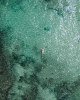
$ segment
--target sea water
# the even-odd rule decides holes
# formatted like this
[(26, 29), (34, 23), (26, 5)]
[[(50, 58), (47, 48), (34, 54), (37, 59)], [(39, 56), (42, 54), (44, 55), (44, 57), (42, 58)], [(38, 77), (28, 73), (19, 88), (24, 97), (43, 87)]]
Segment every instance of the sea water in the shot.
[[(77, 83), (79, 83), (80, 71), (80, 36), (79, 19), (80, 21), (79, 12), (79, 6), (80, 2), (78, 0), (74, 1), (68, 0), (64, 0), (64, 2), (61, 0), (17, 0), (15, 1), (5, 0), (5, 2), (1, 1), (0, 14), (1, 12), (0, 21), (1, 23), (0, 28), (0, 32), (3, 55), (7, 64), (6, 69), (10, 75), (12, 84), (10, 88), (8, 90), (6, 95), (6, 99), (9, 100), (79, 100), (79, 94), (78, 96), (80, 85)], [(42, 48), (44, 51), (44, 53), (42, 53)]]

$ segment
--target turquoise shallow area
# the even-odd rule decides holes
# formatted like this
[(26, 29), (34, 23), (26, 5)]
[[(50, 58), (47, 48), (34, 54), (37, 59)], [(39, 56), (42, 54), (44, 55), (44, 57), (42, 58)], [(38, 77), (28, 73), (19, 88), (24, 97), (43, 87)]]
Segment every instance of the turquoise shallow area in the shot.
[[(11, 82), (13, 83), (12, 87), (8, 90), (7, 97), (8, 100), (61, 100), (78, 100), (79, 96), (78, 97), (78, 98), (72, 95), (78, 95), (80, 86), (79, 84), (80, 70), (80, 30), (79, 26), (80, 24), (79, 19), (80, 21), (79, 14), (79, 1), (64, 0), (64, 2), (61, 0), (11, 0), (13, 1), (8, 0), (4, 0), (4, 2), (1, 0), (0, 3), (0, 24), (0, 36), (3, 54), (6, 62), (7, 64), (6, 70), (7, 70), (11, 77)], [(73, 92), (76, 91), (76, 93)]]

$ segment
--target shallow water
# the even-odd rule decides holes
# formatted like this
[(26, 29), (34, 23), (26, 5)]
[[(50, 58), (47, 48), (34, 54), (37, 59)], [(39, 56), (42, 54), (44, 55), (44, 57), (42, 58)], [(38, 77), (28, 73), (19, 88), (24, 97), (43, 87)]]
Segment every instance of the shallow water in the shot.
[[(79, 91), (80, 86), (79, 85), (80, 67), (79, 69), (80, 61), (80, 57), (79, 53), (80, 47), (80, 36), (79, 31), (80, 33), (79, 23), (80, 25), (79, 19), (80, 21), (79, 14), (79, 1), (77, 0), (73, 2), (70, 0), (69, 1), (65, 0), (63, 2), (59, 0), (59, 1), (54, 2), (54, 0), (49, 0), (51, 1), (45, 0), (20, 0), (12, 1), (8, 0), (8, 1), (4, 0), (5, 2), (0, 1), (1, 9), (0, 14), (1, 12), (0, 21), (1, 25), (0, 26), (0, 34), (1, 44), (2, 44), (1, 48), (5, 62), (6, 62), (6, 69), (8, 74), (10, 74), (11, 83), (11, 87), (7, 90), (6, 95), (6, 99), (9, 100), (70, 100), (77, 100), (79, 99), (75, 96), (72, 95), (78, 95), (79, 92), (73, 92), (75, 91)], [(44, 53), (43, 54), (42, 49), (44, 49)]]

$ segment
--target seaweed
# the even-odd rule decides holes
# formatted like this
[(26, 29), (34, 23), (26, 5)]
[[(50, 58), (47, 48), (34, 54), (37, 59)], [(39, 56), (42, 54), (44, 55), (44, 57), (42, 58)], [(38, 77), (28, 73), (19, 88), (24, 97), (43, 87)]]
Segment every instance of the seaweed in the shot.
[(23, 95), (24, 100), (35, 100), (37, 98), (38, 92), (38, 86), (36, 85), (31, 85), (31, 88), (28, 90), (26, 90), (25, 95), (24, 97)]
[(0, 0), (0, 1), (2, 5), (6, 5), (7, 0)]
[(39, 84), (40, 83), (38, 77), (37, 78), (36, 74), (31, 74), (33, 75), (30, 75), (29, 81), (30, 79), (30, 84), (34, 84), (35, 82)]
[(4, 71), (1, 67), (0, 70), (0, 74), (3, 74)]
[(67, 82), (63, 82), (63, 84), (61, 81), (61, 83), (56, 86), (55, 85), (54, 91), (56, 94), (57, 99), (59, 100), (63, 100), (67, 99), (71, 92), (72, 94), (72, 92), (68, 87), (68, 86)]
[(24, 61), (19, 64), (24, 67), (25, 67), (25, 66), (27, 62), (28, 61)]
[(41, 86), (43, 89), (48, 87), (47, 82), (44, 82)]
[(22, 88), (22, 86), (18, 86), (18, 89), (21, 90)]
[(80, 75), (77, 80), (74, 82), (75, 86), (76, 89), (79, 85), (80, 87)]
[(23, 82), (24, 81), (24, 77), (22, 76), (20, 76), (19, 82)]
[(26, 57), (27, 62), (30, 63), (35, 63), (35, 60), (31, 57)]
[(24, 67), (26, 65), (27, 61), (26, 56), (24, 55), (20, 55), (19, 60), (19, 64)]
[(24, 67), (25, 67), (26, 63), (28, 66), (28, 64), (33, 63), (34, 65), (35, 61), (32, 57), (26, 57), (23, 59), (22, 60), (20, 56), (19, 62), (20, 60), (19, 64)]
[(15, 54), (17, 53), (12, 52), (12, 55), (13, 59), (17, 62), (19, 59), (19, 55)]
[(46, 2), (50, 2), (52, 0), (45, 0)]
[(24, 55), (17, 55), (17, 54), (13, 52), (12, 54), (13, 58), (15, 61), (16, 62), (20, 64), (21, 66), (25, 67), (26, 63), (27, 64), (33, 63), (34, 65), (35, 61), (32, 57), (27, 57)]
[(35, 100), (37, 96), (38, 92), (38, 89), (36, 85), (34, 86), (33, 86), (31, 90), (32, 90), (30, 94), (32, 96), (32, 100)]
[[(13, 85), (12, 85), (7, 89), (6, 93), (5, 100), (8, 100), (8, 97), (9, 91)], [(11, 94), (14, 95), (15, 95), (15, 93)]]
[(27, 100), (25, 96), (26, 95), (23, 95), (21, 96), (22, 100)]
[(54, 79), (53, 78), (49, 78), (48, 81), (48, 85), (53, 85), (54, 83)]
[(23, 0), (17, 0), (14, 2), (18, 5), (20, 5)]
[(35, 73), (37, 73), (41, 72), (42, 68), (43, 67), (45, 67), (41, 64), (37, 64), (36, 66), (35, 64)]

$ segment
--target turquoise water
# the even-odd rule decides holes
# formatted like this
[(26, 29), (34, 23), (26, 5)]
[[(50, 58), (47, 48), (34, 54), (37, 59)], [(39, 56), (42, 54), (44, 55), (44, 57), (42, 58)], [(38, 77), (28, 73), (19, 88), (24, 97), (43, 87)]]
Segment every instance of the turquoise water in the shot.
[[(56, 94), (55, 93), (54, 89), (56, 88), (56, 84), (62, 84), (62, 82), (68, 82), (70, 86), (74, 86), (76, 81), (77, 82), (80, 75), (80, 66), (79, 68), (80, 62), (80, 51), (79, 53), (80, 47), (80, 33), (79, 23), (80, 25), (79, 19), (80, 21), (79, 14), (79, 1), (70, 1), (64, 0), (64, 2), (56, 0), (47, 1), (43, 0), (16, 0), (16, 2), (12, 1), (13, 2), (4, 0), (6, 1), (5, 2), (4, 4), (1, 0), (1, 14), (1, 18), (0, 22), (1, 22), (0, 28), (3, 33), (1, 35), (3, 47), (3, 51), (5, 58), (6, 62), (8, 63), (7, 70), (11, 69), (12, 71), (13, 72), (8, 71), (10, 74), (13, 73), (12, 80), (14, 75), (16, 78), (11, 89), (9, 90), (8, 99), (11, 100), (22, 100), (24, 99), (21, 99), (21, 95), (25, 95), (27, 94), (24, 92), (28, 91), (29, 93), (28, 95), (32, 95), (30, 94), (31, 92), (29, 90), (34, 87), (31, 87), (37, 85), (38, 92), (36, 98), (31, 99), (26, 96), (27, 99), (24, 100), (70, 100), (69, 99), (69, 94), (71, 99), (72, 100), (78, 100), (77, 97), (74, 97), (68, 93), (68, 90), (64, 90), (67, 92), (68, 96), (64, 93), (60, 93), (60, 95)], [(35, 74), (39, 80), (41, 82), (39, 83), (34, 81), (32, 85), (23, 81), (22, 83), (18, 83), (19, 80), (22, 75), (24, 78), (26, 73), (26, 80), (30, 79), (31, 75)], [(43, 89), (43, 85), (44, 83), (48, 84), (49, 78), (50, 80), (51, 78), (51, 83), (49, 82), (50, 86), (48, 85)], [(22, 90), (18, 90), (17, 88), (19, 85), (22, 86)], [(15, 93), (15, 96), (11, 96), (10, 92), (11, 93)], [(13, 63), (12, 67), (11, 63), (11, 58)], [(42, 53), (42, 49), (44, 49), (44, 53)], [(72, 90), (70, 92), (74, 94)], [(52, 90), (54, 92), (49, 92)], [(68, 84), (67, 87), (69, 88)], [(26, 87), (27, 90), (25, 90)]]

